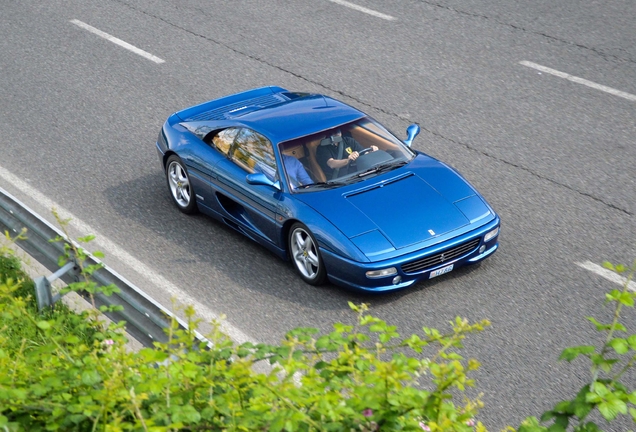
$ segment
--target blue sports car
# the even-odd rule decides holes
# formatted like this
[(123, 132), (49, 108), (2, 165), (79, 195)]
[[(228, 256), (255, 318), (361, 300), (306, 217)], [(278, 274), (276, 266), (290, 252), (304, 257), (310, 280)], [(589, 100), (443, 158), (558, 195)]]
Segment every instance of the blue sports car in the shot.
[(403, 289), (422, 279), (430, 279), (484, 259), (497, 251), (500, 218), (474, 188), (451, 167), (410, 147), (420, 129), (418, 125), (408, 126), (406, 139), (402, 141), (380, 124), (359, 110), (325, 95), (294, 92), (278, 87), (262, 87), (214, 100), (173, 113), (161, 128), (156, 145), (170, 193), (178, 209), (184, 213), (203, 212), (226, 224), (291, 262), (302, 280), (316, 286), (328, 280), (337, 285), (367, 291), (382, 291)]

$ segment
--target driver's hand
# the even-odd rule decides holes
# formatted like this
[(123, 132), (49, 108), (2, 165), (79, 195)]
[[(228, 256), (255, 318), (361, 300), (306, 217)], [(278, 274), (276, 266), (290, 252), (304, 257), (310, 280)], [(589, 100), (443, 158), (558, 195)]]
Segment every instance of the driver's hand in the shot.
[(377, 151), (378, 149), (378, 147), (374, 145), (371, 146), (372, 150), (373, 151)]
[(359, 153), (356, 151), (355, 151), (351, 153), (348, 158), (350, 162), (351, 161), (355, 161), (359, 156)]

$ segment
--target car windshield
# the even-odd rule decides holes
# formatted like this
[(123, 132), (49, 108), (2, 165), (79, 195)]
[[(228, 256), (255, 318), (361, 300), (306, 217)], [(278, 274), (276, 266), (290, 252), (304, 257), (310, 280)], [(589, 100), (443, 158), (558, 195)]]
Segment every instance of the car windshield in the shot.
[(404, 165), (414, 158), (414, 153), (397, 138), (380, 124), (369, 117), (297, 139), (281, 143), (278, 147), (283, 165), (287, 183), (293, 192), (308, 192), (337, 187), (347, 184), (364, 180), (372, 176), (392, 170)]

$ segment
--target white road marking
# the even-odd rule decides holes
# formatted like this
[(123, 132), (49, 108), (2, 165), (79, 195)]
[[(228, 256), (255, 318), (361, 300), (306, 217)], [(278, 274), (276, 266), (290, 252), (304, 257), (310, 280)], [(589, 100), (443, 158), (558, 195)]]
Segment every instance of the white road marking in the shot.
[[(219, 320), (219, 315), (173, 284), (154, 270), (143, 263), (85, 223), (80, 220), (25, 182), (0, 166), (0, 177), (8, 183), (46, 208), (51, 209), (55, 208), (62, 219), (70, 219), (69, 226), (85, 235), (93, 234), (97, 237), (92, 243), (96, 244), (101, 251), (118, 259), (127, 264), (150, 283), (159, 288), (182, 304), (192, 305), (201, 318), (208, 323), (214, 320)], [(258, 343), (240, 330), (223, 320), (221, 324), (224, 332), (238, 344), (246, 342)]]
[(624, 98), (631, 101), (636, 101), (636, 95), (621, 91), (610, 87), (595, 83), (591, 81), (562, 72), (528, 61), (521, 61), (519, 64), (550, 74), (554, 75), (561, 78), (599, 90), (606, 92), (610, 94)]
[(166, 61), (134, 46), (126, 42), (100, 30), (85, 23), (76, 19), (70, 20), (70, 22), (92, 33), (112, 42), (141, 56), (158, 64), (164, 63)]
[[(623, 285), (627, 282), (627, 279), (614, 272), (592, 262), (588, 261), (581, 263), (575, 263), (579, 266), (613, 282), (618, 284)], [(634, 281), (630, 281), (628, 285), (628, 289), (636, 292), (636, 284)]]
[(366, 8), (344, 0), (328, 0), (335, 3), (349, 8), (355, 10), (377, 17), (385, 20), (392, 21), (396, 20), (396, 18), (392, 16), (378, 12), (374, 10)]

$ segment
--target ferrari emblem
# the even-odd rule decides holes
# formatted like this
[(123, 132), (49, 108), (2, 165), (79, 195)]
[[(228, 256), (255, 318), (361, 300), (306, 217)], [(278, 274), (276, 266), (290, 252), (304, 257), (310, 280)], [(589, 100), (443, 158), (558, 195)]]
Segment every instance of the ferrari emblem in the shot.
[(352, 153), (352, 149), (349, 147), (347, 147), (346, 150), (347, 153), (350, 154)]

